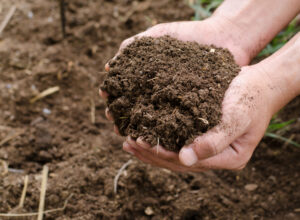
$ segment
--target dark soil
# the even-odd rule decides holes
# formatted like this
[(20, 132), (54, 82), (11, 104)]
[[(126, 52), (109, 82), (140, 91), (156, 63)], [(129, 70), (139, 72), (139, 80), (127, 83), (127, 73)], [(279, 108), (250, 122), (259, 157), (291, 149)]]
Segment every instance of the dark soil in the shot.
[[(65, 200), (72, 194), (65, 210), (47, 214), (44, 219), (54, 220), (145, 219), (162, 219), (166, 220), (181, 219), (212, 219), (247, 220), (252, 219), (287, 220), (300, 218), (300, 171), (299, 149), (273, 139), (263, 139), (247, 167), (240, 172), (224, 171), (212, 171), (198, 174), (190, 173), (181, 174), (145, 165), (122, 151), (122, 139), (113, 133), (113, 125), (104, 118), (105, 103), (98, 96), (99, 86), (102, 82), (99, 78), (105, 64), (117, 51), (122, 40), (148, 28), (155, 23), (179, 20), (190, 20), (194, 13), (180, 0), (150, 0), (140, 1), (126, 0), (122, 1), (92, 0), (87, 1), (77, 0), (68, 1), (67, 22), (67, 37), (62, 41), (59, 17), (58, 1), (32, 0), (1, 1), (0, 21), (14, 3), (18, 8), (1, 36), (0, 45), (0, 141), (8, 140), (0, 146), (0, 159), (6, 162), (13, 169), (3, 176), (3, 165), (0, 161), (0, 213), (16, 212), (23, 213), (34, 212), (38, 210), (42, 165), (49, 165), (49, 175), (45, 206), (45, 210), (63, 207)], [(300, 123), (299, 116), (300, 102), (296, 102), (286, 114), (287, 119), (297, 119), (284, 136), (300, 143)], [(54, 86), (59, 86), (61, 90), (32, 104), (28, 101), (39, 92)], [(29, 175), (29, 183), (23, 209), (17, 211), (13, 209), (19, 205), (25, 174)], [(118, 171), (131, 158), (133, 162), (119, 178), (117, 196), (113, 192), (113, 181)], [(258, 187), (251, 192), (244, 188), (249, 184), (254, 184)], [(95, 124), (91, 119), (91, 114), (95, 110)], [(0, 219), (23, 219), (27, 218), (8, 218), (0, 217)], [(36, 216), (28, 219), (37, 219)]]
[(196, 136), (200, 135), (218, 124), (221, 118), (222, 99), (230, 83), (240, 70), (229, 50), (208, 46), (200, 45), (194, 42), (183, 42), (166, 36), (158, 38), (144, 37), (136, 40), (124, 49), (118, 57), (109, 63), (110, 69), (107, 77), (101, 89), (109, 94), (108, 106), (121, 135), (129, 135), (135, 139), (141, 137), (154, 146), (158, 142), (168, 150), (179, 151), (181, 147)]

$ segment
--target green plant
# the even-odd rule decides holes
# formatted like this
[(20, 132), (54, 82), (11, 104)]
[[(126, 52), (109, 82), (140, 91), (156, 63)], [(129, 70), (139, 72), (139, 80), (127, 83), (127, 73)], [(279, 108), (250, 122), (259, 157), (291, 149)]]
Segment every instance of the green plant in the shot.
[(222, 0), (193, 0), (189, 1), (189, 3), (190, 7), (195, 11), (195, 14), (192, 20), (202, 20), (210, 16), (215, 9), (224, 1)]
[(278, 122), (276, 116), (274, 116), (271, 121), (269, 125), (265, 134), (265, 137), (269, 137), (286, 142), (294, 146), (299, 147), (300, 147), (300, 144), (282, 136), (278, 133), (282, 133), (287, 130), (288, 126), (289, 125), (296, 121), (295, 120), (291, 120), (284, 122)]

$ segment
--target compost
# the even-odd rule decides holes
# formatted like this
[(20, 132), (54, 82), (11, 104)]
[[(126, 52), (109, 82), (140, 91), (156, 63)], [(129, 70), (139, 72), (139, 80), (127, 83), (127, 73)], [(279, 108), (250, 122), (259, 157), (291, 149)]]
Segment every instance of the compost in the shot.
[(240, 69), (231, 54), (228, 50), (211, 46), (200, 45), (195, 42), (183, 42), (167, 36), (158, 38), (144, 37), (136, 40), (124, 49), (118, 57), (109, 63), (110, 69), (108, 75), (101, 88), (109, 94), (108, 103), (109, 110), (113, 117), (121, 135), (129, 135), (135, 139), (141, 137), (154, 146), (159, 143), (168, 150), (179, 151), (182, 146), (191, 141), (195, 136), (200, 135), (218, 124), (221, 118), (222, 102), (225, 92), (233, 78), (237, 75)]

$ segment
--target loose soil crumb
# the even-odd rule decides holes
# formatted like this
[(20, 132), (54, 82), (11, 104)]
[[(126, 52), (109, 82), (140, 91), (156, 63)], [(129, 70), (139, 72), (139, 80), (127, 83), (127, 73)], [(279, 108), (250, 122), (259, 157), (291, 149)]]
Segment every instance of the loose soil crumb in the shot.
[(110, 69), (108, 76), (101, 88), (109, 93), (108, 106), (121, 135), (130, 135), (135, 139), (140, 136), (152, 145), (156, 145), (158, 142), (168, 150), (179, 151), (181, 147), (189, 142), (197, 135), (204, 133), (209, 129), (220, 123), (222, 102), (225, 92), (233, 78), (237, 75), (240, 69), (231, 54), (228, 50), (211, 46), (200, 45), (195, 42), (183, 42), (167, 36), (158, 38), (144, 37), (136, 40), (122, 51), (120, 55), (109, 63)]

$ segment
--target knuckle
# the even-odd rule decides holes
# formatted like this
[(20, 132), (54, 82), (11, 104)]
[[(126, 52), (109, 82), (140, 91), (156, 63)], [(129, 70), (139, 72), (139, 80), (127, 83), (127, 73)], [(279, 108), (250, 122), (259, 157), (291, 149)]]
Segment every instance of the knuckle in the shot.
[(217, 155), (219, 152), (218, 148), (218, 144), (215, 142), (217, 141), (211, 140), (206, 144), (208, 145), (206, 145), (208, 153), (212, 155)]

